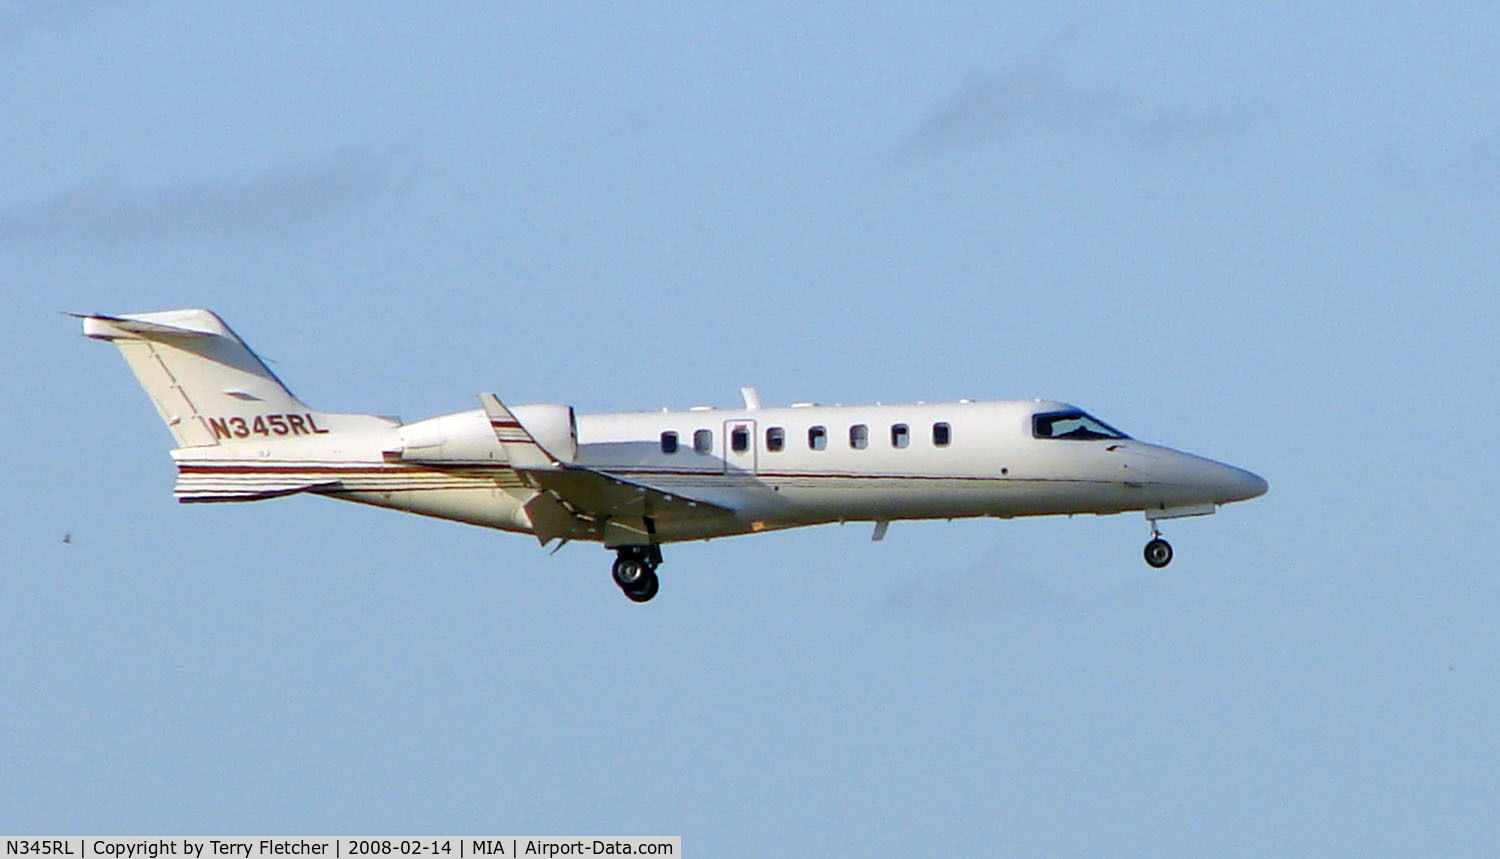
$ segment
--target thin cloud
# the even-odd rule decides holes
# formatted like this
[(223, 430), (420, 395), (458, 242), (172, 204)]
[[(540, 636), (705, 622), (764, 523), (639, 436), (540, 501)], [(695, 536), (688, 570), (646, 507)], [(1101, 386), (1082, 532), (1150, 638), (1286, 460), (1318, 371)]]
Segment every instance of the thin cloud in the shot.
[(324, 163), (278, 168), (247, 180), (183, 184), (141, 189), (110, 179), (97, 179), (39, 201), (0, 207), (0, 245), (63, 241), (92, 242), (141, 242), (205, 236), (234, 236), (275, 231), (325, 214), (363, 204), (392, 188), (391, 172), (363, 153), (346, 152)]
[(1121, 87), (1083, 85), (1069, 80), (1052, 61), (1036, 61), (999, 74), (972, 73), (957, 91), (942, 102), (909, 133), (898, 148), (901, 156), (935, 155), (952, 150), (1008, 141), (1029, 135), (1049, 133), (1097, 143), (1121, 146), (1145, 145), (1156, 147), (1242, 137), (1250, 132), (1265, 113), (1263, 106), (1247, 101), (1233, 101), (1219, 108), (1171, 105), (1149, 108), (1141, 97)]
[(1166, 146), (1178, 143), (1242, 137), (1251, 131), (1265, 113), (1264, 106), (1246, 101), (1240, 101), (1216, 108), (1163, 107), (1156, 110), (1145, 123), (1141, 130), (1141, 140), (1149, 146)]
[(972, 73), (959, 90), (932, 112), (913, 130), (901, 148), (905, 154), (927, 154), (985, 142), (1035, 130), (1079, 131), (1118, 117), (1123, 100), (1117, 89), (1084, 87), (1070, 82), (1054, 67), (1044, 64), (1033, 64), (1000, 74)]
[(1500, 179), (1500, 131), (1486, 135), (1467, 148), (1459, 168), (1462, 178), (1487, 188), (1495, 186)]
[(1480, 135), (1464, 146), (1454, 141), (1446, 145), (1428, 144), (1424, 149), (1408, 142), (1391, 142), (1376, 168), (1381, 179), (1392, 185), (1412, 191), (1435, 193), (1446, 196), (1480, 194), (1487, 196), (1500, 186), (1500, 131)]
[(937, 623), (977, 619), (1015, 613), (1048, 613), (1072, 611), (1081, 607), (1077, 599), (1049, 585), (1040, 578), (1019, 570), (988, 561), (966, 571), (954, 575), (913, 580), (890, 591), (884, 602), (885, 613), (891, 617)]
[(108, 4), (107, 0), (0, 0), (0, 47), (8, 48), (19, 44), (36, 32), (48, 30), (60, 32), (67, 32)]

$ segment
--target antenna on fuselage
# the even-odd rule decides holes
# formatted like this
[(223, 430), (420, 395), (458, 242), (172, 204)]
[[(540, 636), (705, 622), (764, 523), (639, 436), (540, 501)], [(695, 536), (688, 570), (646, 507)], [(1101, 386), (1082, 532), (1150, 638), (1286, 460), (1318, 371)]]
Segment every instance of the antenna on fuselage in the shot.
[(757, 390), (753, 387), (744, 386), (740, 388), (744, 401), (746, 410), (758, 410), (760, 407), (760, 400)]

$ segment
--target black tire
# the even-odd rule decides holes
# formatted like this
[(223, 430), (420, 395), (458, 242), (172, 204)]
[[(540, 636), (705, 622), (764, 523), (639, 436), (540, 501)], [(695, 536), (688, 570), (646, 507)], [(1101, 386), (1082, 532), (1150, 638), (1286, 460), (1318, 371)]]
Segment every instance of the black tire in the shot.
[(632, 556), (621, 556), (615, 561), (612, 567), (612, 576), (618, 586), (628, 591), (642, 586), (646, 577), (651, 576), (651, 572), (644, 561)]
[(1160, 538), (1154, 538), (1146, 544), (1143, 554), (1146, 561), (1151, 567), (1159, 569), (1167, 566), (1173, 558), (1173, 551), (1171, 545), (1166, 541)]
[(631, 600), (638, 603), (648, 602), (659, 592), (659, 579), (656, 574), (648, 571), (645, 577), (638, 584), (631, 587), (622, 587), (624, 594)]

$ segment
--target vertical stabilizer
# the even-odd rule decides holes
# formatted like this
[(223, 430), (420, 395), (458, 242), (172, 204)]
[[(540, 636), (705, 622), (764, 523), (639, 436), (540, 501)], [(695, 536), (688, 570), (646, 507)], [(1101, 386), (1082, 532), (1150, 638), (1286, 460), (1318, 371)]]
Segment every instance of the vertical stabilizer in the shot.
[(216, 314), (199, 308), (117, 316), (82, 315), (84, 335), (115, 343), (181, 448), (216, 445), (221, 438), (246, 437), (259, 419), (262, 433), (284, 435), (296, 433), (291, 420), (304, 423), (316, 421), (312, 414)]

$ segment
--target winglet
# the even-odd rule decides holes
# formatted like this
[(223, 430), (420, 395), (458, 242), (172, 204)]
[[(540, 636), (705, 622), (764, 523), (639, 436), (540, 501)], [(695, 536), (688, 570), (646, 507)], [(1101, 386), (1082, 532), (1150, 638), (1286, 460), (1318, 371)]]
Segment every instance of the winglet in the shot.
[(493, 430), (512, 467), (520, 469), (555, 469), (561, 467), (561, 461), (542, 446), (503, 403), (492, 393), (479, 394), (480, 401), (488, 417)]

